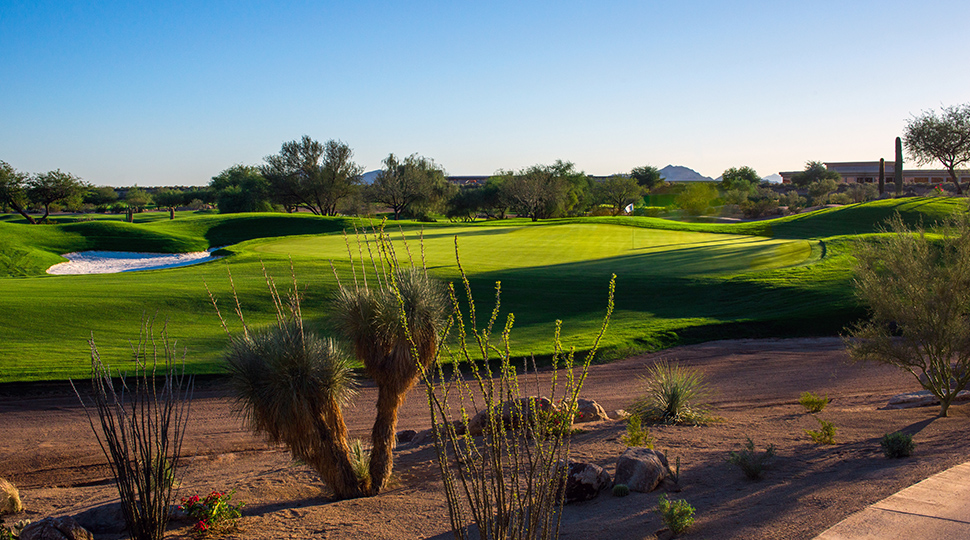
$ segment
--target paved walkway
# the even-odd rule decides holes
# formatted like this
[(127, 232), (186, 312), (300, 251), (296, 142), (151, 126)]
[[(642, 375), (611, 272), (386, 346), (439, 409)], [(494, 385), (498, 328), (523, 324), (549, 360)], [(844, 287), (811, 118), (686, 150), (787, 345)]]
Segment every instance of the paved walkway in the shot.
[(970, 538), (970, 461), (932, 476), (854, 514), (817, 536), (815, 540), (851, 540), (874, 539), (886, 540), (901, 539), (910, 540), (916, 538), (923, 540), (962, 539)]

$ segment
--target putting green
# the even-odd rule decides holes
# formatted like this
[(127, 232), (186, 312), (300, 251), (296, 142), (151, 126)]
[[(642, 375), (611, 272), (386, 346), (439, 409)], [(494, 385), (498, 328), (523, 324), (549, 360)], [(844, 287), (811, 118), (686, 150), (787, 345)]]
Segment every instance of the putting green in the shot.
[[(448, 277), (456, 272), (454, 239), (457, 234), (463, 267), (470, 274), (504, 271), (521, 268), (550, 267), (551, 272), (562, 271), (576, 263), (611, 259), (617, 273), (634, 273), (644, 275), (698, 275), (731, 273), (778, 268), (804, 263), (811, 256), (811, 243), (804, 240), (784, 240), (737, 235), (643, 229), (603, 224), (565, 224), (544, 226), (436, 227), (422, 232), (427, 265)], [(246, 250), (271, 256), (290, 256), (295, 259), (314, 258), (346, 261), (349, 257), (347, 243), (341, 234), (253, 240), (241, 246)], [(398, 257), (405, 258), (409, 247), (415, 260), (420, 257), (417, 231), (406, 231), (407, 247), (399, 231), (389, 231)], [(357, 240), (350, 236), (350, 246), (355, 258), (359, 258)]]

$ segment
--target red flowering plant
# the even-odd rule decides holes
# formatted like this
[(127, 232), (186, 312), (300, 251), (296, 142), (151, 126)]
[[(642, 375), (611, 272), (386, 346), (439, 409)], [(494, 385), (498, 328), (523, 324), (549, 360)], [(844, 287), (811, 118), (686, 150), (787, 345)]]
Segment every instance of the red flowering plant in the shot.
[(202, 538), (225, 534), (237, 530), (237, 522), (241, 515), (242, 504), (232, 504), (231, 501), (235, 491), (224, 492), (214, 491), (204, 498), (197, 495), (181, 499), (180, 509), (186, 512), (189, 517), (196, 521), (192, 531), (196, 536)]

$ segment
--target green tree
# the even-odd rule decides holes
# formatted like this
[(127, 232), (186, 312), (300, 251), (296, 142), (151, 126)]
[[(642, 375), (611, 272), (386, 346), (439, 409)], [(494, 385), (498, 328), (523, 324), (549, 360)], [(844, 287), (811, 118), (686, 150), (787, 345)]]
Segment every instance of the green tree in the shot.
[(615, 216), (621, 213), (625, 207), (642, 199), (644, 192), (644, 188), (638, 184), (636, 180), (630, 177), (619, 175), (613, 175), (597, 183), (594, 188), (594, 200), (599, 204), (609, 204), (612, 208), (612, 215)]
[(812, 200), (814, 205), (821, 205), (827, 203), (830, 194), (838, 189), (836, 181), (829, 178), (823, 178), (811, 183), (808, 187), (808, 193)]
[(956, 169), (970, 161), (970, 103), (962, 105), (943, 107), (939, 116), (934, 111), (924, 111), (921, 115), (910, 120), (904, 130), (905, 147), (919, 164), (923, 165), (938, 161), (947, 169), (951, 180), (955, 185), (958, 195), (962, 195), (963, 191), (956, 173)]
[(712, 202), (717, 196), (717, 189), (711, 184), (704, 182), (691, 182), (687, 186), (675, 199), (675, 205), (685, 211), (687, 214), (695, 216), (703, 214), (709, 209)]
[(134, 212), (140, 212), (147, 206), (152, 203), (152, 196), (146, 191), (140, 188), (136, 185), (126, 191), (125, 200), (127, 203), (129, 208)]
[(659, 170), (655, 167), (647, 165), (648, 166), (635, 167), (630, 173), (630, 177), (636, 180), (638, 184), (648, 191), (663, 183), (663, 180)]
[(211, 178), (210, 189), (216, 193), (216, 199), (218, 207), (220, 213), (230, 213), (272, 211), (272, 206), (269, 200), (269, 183), (262, 175), (258, 167), (242, 165), (234, 165)]
[(92, 187), (85, 193), (83, 202), (98, 207), (105, 207), (117, 201), (118, 195), (114, 188), (107, 186), (102, 186), (98, 187)]
[(463, 186), (450, 198), (447, 204), (446, 216), (451, 220), (470, 221), (474, 221), (476, 215), (482, 207), (484, 187), (475, 187)]
[(269, 182), (274, 200), (288, 207), (302, 207), (317, 215), (336, 215), (338, 201), (357, 192), (361, 183), (362, 168), (352, 161), (353, 153), (349, 146), (341, 141), (331, 140), (321, 143), (305, 135), (299, 140), (284, 143), (279, 154), (266, 157), (261, 172)]
[(796, 174), (792, 178), (792, 183), (799, 187), (806, 187), (815, 182), (825, 179), (830, 179), (836, 182), (841, 181), (841, 177), (836, 171), (828, 170), (822, 162), (816, 161), (810, 161), (806, 163), (805, 170)]
[(413, 154), (400, 161), (393, 153), (383, 160), (384, 166), (366, 192), (368, 199), (391, 209), (395, 220), (399, 220), (403, 214), (417, 207), (425, 209), (433, 208), (448, 199), (452, 191), (446, 179), (444, 170), (431, 159)]
[(158, 207), (168, 209), (170, 214), (170, 219), (174, 219), (176, 209), (186, 203), (184, 193), (183, 191), (166, 188), (163, 188), (156, 191), (153, 197), (155, 203)]
[(851, 328), (852, 339), (845, 341), (853, 359), (889, 364), (909, 372), (941, 403), (940, 416), (945, 418), (955, 395), (970, 382), (970, 282), (970, 226), (966, 216), (961, 216), (932, 238), (921, 227), (910, 231), (898, 216), (890, 222), (889, 230), (878, 239), (860, 244), (856, 256), (858, 263), (855, 283), (859, 297), (870, 309), (870, 319)]
[(0, 161), (0, 206), (5, 206), (10, 208), (22, 215), (30, 224), (36, 224), (35, 218), (27, 213), (30, 202), (28, 195), (28, 175), (17, 171), (10, 165), (4, 161)]
[(511, 209), (521, 216), (528, 216), (534, 221), (563, 215), (569, 212), (580, 212), (591, 206), (592, 200), (589, 177), (584, 173), (576, 171), (573, 163), (558, 160), (551, 165), (535, 165), (520, 171), (510, 178), (506, 178), (502, 183), (502, 191), (501, 196)]
[(761, 178), (753, 168), (746, 166), (736, 168), (732, 167), (724, 171), (721, 178), (721, 188), (724, 190), (730, 190), (751, 191), (761, 182)]
[(58, 170), (35, 175), (28, 181), (28, 199), (44, 207), (45, 212), (39, 221), (43, 223), (49, 215), (51, 204), (78, 205), (89, 186), (78, 177), (70, 173), (65, 173)]

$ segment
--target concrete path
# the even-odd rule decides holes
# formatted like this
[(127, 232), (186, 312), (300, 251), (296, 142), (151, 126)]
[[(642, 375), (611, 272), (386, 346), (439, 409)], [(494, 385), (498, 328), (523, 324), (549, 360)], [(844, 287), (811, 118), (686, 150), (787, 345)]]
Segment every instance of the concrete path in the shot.
[(970, 538), (970, 461), (932, 476), (854, 514), (817, 536), (815, 540), (849, 540), (878, 539), (885, 540), (918, 538), (924, 540)]

